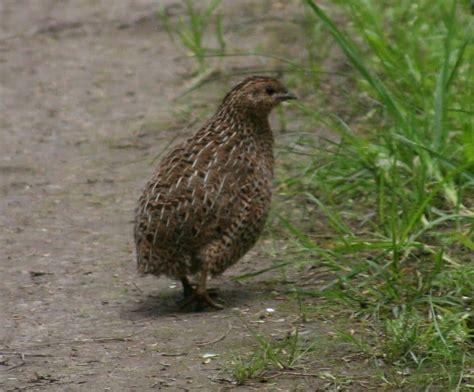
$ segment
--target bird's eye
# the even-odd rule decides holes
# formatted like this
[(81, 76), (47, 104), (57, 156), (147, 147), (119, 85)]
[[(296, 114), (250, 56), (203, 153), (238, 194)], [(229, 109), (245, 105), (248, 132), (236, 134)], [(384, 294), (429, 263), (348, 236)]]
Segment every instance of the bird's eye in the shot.
[(271, 86), (267, 86), (265, 91), (267, 91), (265, 92), (269, 95), (273, 95), (275, 93), (275, 89)]

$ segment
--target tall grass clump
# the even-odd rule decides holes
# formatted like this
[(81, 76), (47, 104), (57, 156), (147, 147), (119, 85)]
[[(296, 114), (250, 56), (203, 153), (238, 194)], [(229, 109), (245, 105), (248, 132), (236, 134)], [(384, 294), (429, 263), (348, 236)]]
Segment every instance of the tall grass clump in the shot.
[[(165, 6), (158, 12), (158, 16), (172, 41), (178, 40), (180, 45), (187, 49), (188, 53), (194, 58), (197, 63), (198, 69), (198, 75), (209, 70), (208, 57), (210, 54), (222, 56), (225, 52), (225, 44), (221, 21), (221, 15), (217, 10), (221, 0), (210, 0), (203, 2), (197, 2), (193, 0), (184, 0), (184, 15), (175, 19), (168, 15)], [(212, 31), (218, 47), (212, 48), (205, 44), (204, 37), (208, 31)]]
[[(474, 270), (474, 21), (467, 6), (456, 1), (400, 0), (395, 2), (382, 0), (336, 1), (330, 8), (338, 17), (334, 20), (313, 0), (305, 0), (306, 5), (316, 19), (330, 34), (340, 53), (340, 61), (350, 66), (345, 94), (338, 104), (355, 107), (349, 119), (334, 114), (334, 105), (315, 109), (310, 103), (299, 103), (299, 109), (308, 122), (338, 136), (322, 146), (300, 139), (297, 151), (310, 159), (298, 159), (285, 188), (302, 196), (310, 218), (306, 224), (282, 220), (304, 250), (314, 255), (313, 262), (336, 271), (336, 278), (325, 286), (305, 291), (309, 295), (322, 295), (357, 308), (359, 313), (370, 314), (374, 321), (374, 353), (388, 364), (429, 372), (426, 382), (438, 381), (455, 390), (471, 382), (466, 370), (473, 366)], [(315, 239), (311, 235), (312, 222), (323, 221), (327, 237)], [(299, 81), (306, 86), (319, 83), (318, 76), (305, 72)]]

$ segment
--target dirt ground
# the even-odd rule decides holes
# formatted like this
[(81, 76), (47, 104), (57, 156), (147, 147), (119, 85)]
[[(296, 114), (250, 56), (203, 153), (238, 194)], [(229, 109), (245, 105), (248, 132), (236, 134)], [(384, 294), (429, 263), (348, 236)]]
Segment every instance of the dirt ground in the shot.
[[(155, 129), (150, 125), (168, 119), (173, 100), (185, 86), (191, 69), (156, 20), (157, 2), (152, 0), (3, 0), (0, 4), (0, 277), (0, 391), (60, 391), (231, 390), (324, 390), (325, 381), (312, 377), (281, 377), (262, 384), (256, 383), (240, 386), (233, 384), (227, 368), (233, 355), (253, 341), (245, 323), (265, 324), (268, 333), (285, 333), (289, 327), (288, 319), (293, 317), (287, 297), (278, 297), (279, 285), (270, 274), (240, 283), (230, 281), (231, 277), (270, 264), (258, 246), (240, 263), (212, 285), (219, 288), (227, 309), (218, 312), (182, 313), (179, 308), (180, 289), (170, 280), (136, 276), (132, 244), (132, 220), (135, 203), (144, 183), (153, 171), (152, 158), (176, 136), (177, 128)], [(222, 10), (236, 20), (246, 15), (241, 2), (225, 1)], [(325, 332), (323, 323), (303, 326), (324, 336)], [(180, 12), (180, 1), (161, 1), (160, 5), (174, 5), (173, 12)], [(266, 315), (265, 308), (276, 308), (275, 314)]]

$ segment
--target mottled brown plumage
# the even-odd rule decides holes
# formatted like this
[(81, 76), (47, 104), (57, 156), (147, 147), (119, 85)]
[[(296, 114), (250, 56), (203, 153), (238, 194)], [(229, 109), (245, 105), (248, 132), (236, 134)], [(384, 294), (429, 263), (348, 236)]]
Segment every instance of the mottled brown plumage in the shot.
[[(268, 120), (269, 112), (282, 101), (295, 98), (277, 79), (255, 75), (240, 82), (227, 94), (216, 113), (199, 131), (173, 150), (162, 160), (155, 174), (148, 183), (140, 199), (136, 214), (134, 231), (138, 268), (139, 272), (157, 275), (163, 274), (182, 281), (186, 304), (209, 305), (218, 308), (222, 307), (209, 297), (206, 288), (208, 274), (219, 274), (236, 262), (254, 245), (263, 230), (270, 206), (273, 165), (273, 137)], [(188, 276), (199, 274), (195, 288), (189, 283)]]

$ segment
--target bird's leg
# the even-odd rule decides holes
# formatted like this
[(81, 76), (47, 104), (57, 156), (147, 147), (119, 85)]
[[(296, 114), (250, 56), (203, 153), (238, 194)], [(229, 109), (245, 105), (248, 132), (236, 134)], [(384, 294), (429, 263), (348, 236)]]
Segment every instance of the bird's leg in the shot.
[(206, 266), (201, 273), (196, 289), (196, 293), (201, 300), (206, 303), (210, 306), (216, 309), (223, 309), (223, 306), (217, 303), (211, 298), (207, 289), (207, 280), (208, 270), (207, 266)]
[[(194, 291), (191, 285), (192, 294), (185, 299), (181, 306), (182, 308), (188, 307), (188, 305), (194, 304), (195, 308), (201, 310), (205, 304), (211, 307), (217, 309), (223, 309), (223, 306), (215, 302), (210, 296), (207, 290), (207, 283), (208, 267), (204, 266), (202, 270), (195, 290)], [(181, 280), (183, 283), (183, 288), (185, 284), (181, 278)], [(187, 283), (189, 284), (189, 280)]]
[(183, 288), (183, 295), (185, 299), (191, 296), (192, 296), (195, 291), (195, 290), (189, 280), (185, 274), (184, 276), (180, 278)]

